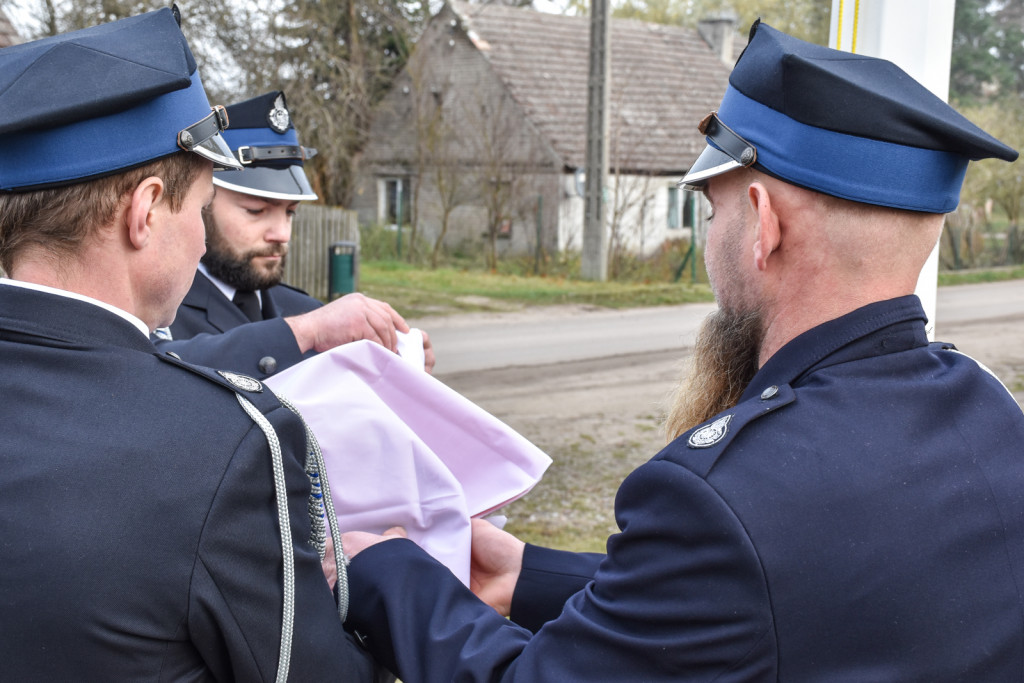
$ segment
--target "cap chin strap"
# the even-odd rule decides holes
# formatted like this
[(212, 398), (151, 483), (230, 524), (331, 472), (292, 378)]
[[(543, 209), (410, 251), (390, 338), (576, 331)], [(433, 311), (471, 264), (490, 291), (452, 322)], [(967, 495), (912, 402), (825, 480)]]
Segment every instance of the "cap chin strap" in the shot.
[(757, 160), (757, 150), (755, 146), (737, 134), (719, 119), (716, 112), (711, 112), (698, 124), (698, 130), (703, 134), (719, 149), (742, 166), (750, 168)]
[[(228, 128), (228, 116), (225, 108), (220, 105), (212, 106), (210, 114), (199, 121), (179, 131), (177, 138), (177, 144), (179, 148), (185, 151), (196, 153), (212, 161), (221, 168), (241, 169), (241, 166), (230, 153), (230, 149), (221, 141), (219, 134)], [(217, 141), (217, 145), (209, 145), (213, 141)]]
[(313, 148), (307, 148), (300, 145), (256, 146), (245, 145), (238, 148), (237, 153), (239, 161), (244, 165), (248, 165), (260, 162), (294, 159), (302, 161), (316, 156), (317, 150)]

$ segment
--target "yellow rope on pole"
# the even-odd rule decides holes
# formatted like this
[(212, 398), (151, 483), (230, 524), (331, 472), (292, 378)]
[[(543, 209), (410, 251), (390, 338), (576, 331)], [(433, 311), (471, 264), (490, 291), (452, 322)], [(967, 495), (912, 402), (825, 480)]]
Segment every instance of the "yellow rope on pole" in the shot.
[(853, 24), (851, 52), (856, 54), (857, 50), (857, 33), (859, 21), (859, 0), (854, 0), (854, 20)]
[[(836, 42), (835, 49), (844, 50), (843, 41), (844, 13), (845, 5), (844, 0), (838, 0), (838, 16), (836, 24)], [(854, 0), (853, 5), (853, 23), (851, 32), (852, 38), (851, 45), (849, 51), (856, 54), (857, 48), (857, 36), (859, 20), (859, 0)]]
[(843, 0), (839, 0), (838, 5), (838, 14), (836, 36), (836, 43), (835, 48), (841, 51), (842, 47), (843, 12), (844, 6)]

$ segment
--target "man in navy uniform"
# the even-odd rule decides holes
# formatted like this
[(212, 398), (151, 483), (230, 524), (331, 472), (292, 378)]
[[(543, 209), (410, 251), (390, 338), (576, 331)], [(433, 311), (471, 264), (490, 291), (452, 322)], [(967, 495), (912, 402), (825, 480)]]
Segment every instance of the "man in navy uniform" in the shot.
[(913, 293), (919, 273), (940, 234), (944, 213), (954, 210), (968, 160), (990, 157), (1013, 160), (1017, 153), (983, 132), (888, 62), (813, 46), (756, 23), (719, 109), (700, 124), (709, 144), (683, 181), (703, 189), (713, 209), (704, 257), (720, 309), (703, 332), (698, 361), (670, 422), (678, 438), (624, 481), (615, 500), (619, 533), (609, 538), (606, 555), (576, 555), (526, 545), (482, 521), (475, 524), (473, 587), (497, 612), (484, 605), (408, 541), (354, 533), (345, 536), (352, 590), (362, 598), (348, 619), (367, 645), (406, 681), (1009, 681), (1024, 677), (1024, 413), (992, 374), (948, 344), (928, 343), (924, 311)]
[[(157, 334), (157, 347), (176, 352), (188, 361), (239, 371), (262, 378), (291, 366), (310, 355), (359, 339), (369, 339), (396, 351), (398, 334), (410, 331), (406, 321), (388, 304), (354, 292), (324, 306), (306, 293), (281, 283), (292, 227), (292, 219), (300, 201), (317, 199), (304, 173), (303, 162), (317, 152), (300, 145), (283, 91), (275, 91), (226, 107), (231, 125), (222, 135), (245, 169), (215, 174), (216, 197), (204, 213), (208, 247), (172, 325)], [(424, 332), (424, 355), (428, 372), (434, 364), (433, 350)]]
[(0, 660), (5, 680), (157, 680), (372, 680), (372, 662), (341, 625), (348, 595), (336, 602), (320, 568), (324, 534), (317, 504), (318, 462), (307, 459), (308, 436), (301, 420), (255, 379), (193, 367), (155, 349), (149, 331), (171, 322), (205, 248), (201, 209), (213, 199), (212, 165), (239, 166), (219, 135), (228, 123), (222, 107), (211, 108), (174, 8), (0, 50), (0, 263), (10, 279), (0, 280), (0, 611)]

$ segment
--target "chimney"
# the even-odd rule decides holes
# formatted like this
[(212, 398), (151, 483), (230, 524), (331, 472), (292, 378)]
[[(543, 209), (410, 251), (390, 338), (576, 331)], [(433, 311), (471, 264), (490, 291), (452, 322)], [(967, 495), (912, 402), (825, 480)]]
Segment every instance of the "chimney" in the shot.
[(733, 39), (737, 18), (731, 11), (726, 10), (719, 14), (706, 17), (698, 21), (698, 31), (701, 36), (718, 55), (722, 62), (731, 68), (735, 63), (735, 58), (733, 54)]

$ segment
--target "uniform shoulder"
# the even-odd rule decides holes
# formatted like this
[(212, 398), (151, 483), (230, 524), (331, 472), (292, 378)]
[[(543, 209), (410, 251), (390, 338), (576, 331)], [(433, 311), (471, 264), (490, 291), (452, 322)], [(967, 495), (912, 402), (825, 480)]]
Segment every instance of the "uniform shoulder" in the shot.
[(321, 307), (323, 303), (302, 290), (282, 283), (269, 290), (278, 309), (278, 313), (281, 317), (306, 313)]
[(281, 283), (275, 286), (279, 290), (286, 290), (290, 293), (298, 294), (304, 296), (312, 298), (306, 291), (300, 288), (285, 283)]
[(240, 394), (256, 405), (264, 412), (277, 407), (280, 403), (272, 391), (264, 384), (256, 379), (244, 374), (197, 365), (184, 361), (175, 352), (157, 353), (158, 358), (166, 363), (187, 371), (193, 375), (204, 379), (232, 393)]
[(753, 424), (757, 419), (791, 404), (796, 400), (796, 393), (789, 384), (769, 386), (758, 396), (752, 397), (692, 428), (668, 444), (655, 458), (671, 461), (686, 467), (701, 477), (706, 477), (739, 433)]

